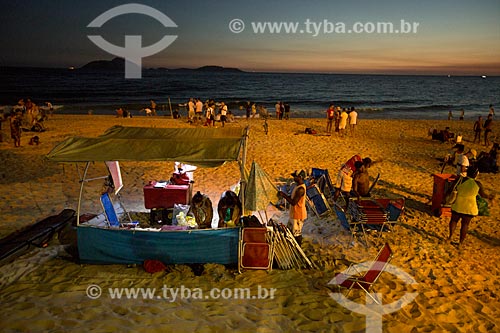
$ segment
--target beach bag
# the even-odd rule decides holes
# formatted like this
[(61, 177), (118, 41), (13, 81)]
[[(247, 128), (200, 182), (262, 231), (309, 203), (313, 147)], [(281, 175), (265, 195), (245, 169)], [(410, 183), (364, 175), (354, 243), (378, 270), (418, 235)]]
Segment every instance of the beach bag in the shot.
[(455, 183), (453, 187), (451, 189), (446, 195), (445, 197), (445, 201), (444, 205), (446, 206), (450, 206), (456, 201), (458, 192), (457, 189), (458, 186), (462, 183), (463, 179), (463, 177), (460, 177)]
[(478, 208), (478, 216), (490, 216), (490, 214), (488, 204), (486, 200), (479, 195), (476, 196), (476, 201)]

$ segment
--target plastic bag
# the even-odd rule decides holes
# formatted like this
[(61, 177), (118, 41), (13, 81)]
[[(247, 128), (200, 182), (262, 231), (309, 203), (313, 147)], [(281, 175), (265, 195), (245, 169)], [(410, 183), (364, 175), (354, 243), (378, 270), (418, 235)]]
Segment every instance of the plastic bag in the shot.
[(172, 221), (172, 225), (178, 225), (177, 217), (181, 212), (184, 213), (184, 217), (188, 213), (190, 206), (188, 205), (178, 204), (174, 204)]
[(490, 216), (490, 214), (488, 204), (486, 200), (479, 195), (476, 196), (476, 201), (478, 208), (478, 216)]

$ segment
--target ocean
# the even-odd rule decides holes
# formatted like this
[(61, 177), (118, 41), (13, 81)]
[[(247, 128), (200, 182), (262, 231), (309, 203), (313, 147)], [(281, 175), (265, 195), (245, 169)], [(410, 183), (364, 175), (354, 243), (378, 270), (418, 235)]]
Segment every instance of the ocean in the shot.
[(465, 112), (465, 119), (473, 119), (480, 115), (487, 115), (490, 103), (500, 108), (500, 77), (442, 76), (365, 75), (283, 73), (174, 71), (159, 69), (144, 70), (142, 79), (124, 79), (123, 72), (86, 72), (78, 70), (60, 69), (16, 68), (0, 67), (0, 105), (15, 105), (20, 98), (29, 98), (39, 105), (49, 101), (55, 105), (64, 105), (56, 112), (67, 114), (87, 114), (91, 109), (93, 114), (114, 114), (117, 107), (125, 107), (135, 115), (140, 115), (139, 110), (150, 105), (151, 98), (157, 103), (160, 115), (170, 115), (168, 100), (173, 109), (179, 109), (182, 116), (186, 114), (185, 104), (190, 97), (198, 97), (204, 100), (224, 101), (235, 115), (243, 115), (245, 102), (250, 101), (263, 105), (273, 113), (276, 100), (290, 103), (292, 117), (325, 117), (325, 111), (330, 103), (344, 107), (356, 107), (361, 118), (380, 119), (387, 118), (410, 119), (447, 119), (450, 109), (457, 119), (462, 108)]

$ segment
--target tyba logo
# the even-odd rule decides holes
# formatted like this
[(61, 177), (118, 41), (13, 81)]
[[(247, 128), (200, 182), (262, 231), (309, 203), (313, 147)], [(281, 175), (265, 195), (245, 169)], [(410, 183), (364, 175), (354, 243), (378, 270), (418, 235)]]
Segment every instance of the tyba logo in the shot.
[[(125, 59), (125, 78), (142, 78), (142, 58), (158, 53), (170, 45), (178, 37), (173, 35), (165, 35), (162, 39), (155, 43), (146, 47), (142, 47), (142, 36), (138, 35), (125, 35), (125, 41), (124, 48), (107, 42), (101, 35), (88, 35), (87, 37), (100, 48), (109, 53)], [(154, 8), (145, 5), (132, 3), (118, 6), (108, 10), (97, 17), (93, 21), (89, 23), (87, 27), (96, 28), (100, 27), (109, 20), (118, 16), (126, 14), (141, 14), (149, 16), (156, 19), (165, 27), (177, 27), (177, 25), (166, 15)]]

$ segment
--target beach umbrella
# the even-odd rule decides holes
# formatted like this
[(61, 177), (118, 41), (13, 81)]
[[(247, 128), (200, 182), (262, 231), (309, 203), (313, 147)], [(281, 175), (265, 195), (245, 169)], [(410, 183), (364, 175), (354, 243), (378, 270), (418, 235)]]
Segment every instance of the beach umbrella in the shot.
[(253, 211), (259, 211), (266, 210), (270, 202), (276, 201), (278, 190), (275, 184), (263, 169), (255, 162), (253, 162), (251, 168), (248, 178), (247, 185), (245, 192), (245, 199), (244, 206), (246, 210)]

